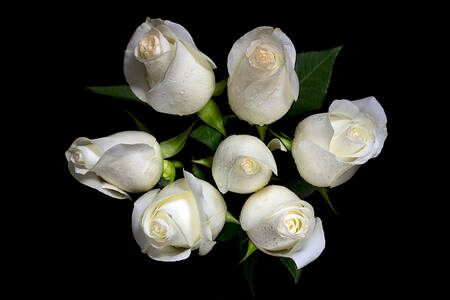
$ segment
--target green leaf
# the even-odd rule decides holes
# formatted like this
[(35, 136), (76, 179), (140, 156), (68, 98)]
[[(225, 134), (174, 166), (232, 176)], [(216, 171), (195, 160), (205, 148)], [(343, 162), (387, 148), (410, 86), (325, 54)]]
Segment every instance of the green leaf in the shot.
[(292, 147), (292, 139), (286, 135), (282, 133), (281, 134), (283, 135), (280, 135), (274, 132), (270, 129), (269, 130), (271, 134), (272, 134), (279, 139), (288, 150), (289, 151), (291, 151)]
[(215, 87), (215, 89), (212, 96), (217, 96), (221, 95), (224, 91), (227, 85), (227, 83), (228, 77), (218, 82), (216, 82)]
[(288, 115), (295, 116), (308, 111), (320, 109), (324, 100), (328, 88), (335, 59), (342, 47), (343, 46), (338, 47), (323, 51), (302, 53), (297, 54), (295, 69), (299, 79), (300, 86), (299, 97), (289, 110)]
[(207, 176), (206, 174), (198, 165), (194, 164), (192, 166), (192, 172), (194, 176), (201, 179), (206, 180)]
[[(257, 255), (251, 255), (241, 263), (244, 274), (249, 286), (250, 291), (254, 300), (256, 296), (256, 273)], [(246, 242), (249, 240), (247, 235), (245, 231), (241, 230), (238, 233), (238, 244), (241, 256), (248, 252), (248, 246)]]
[(225, 223), (224, 227), (221, 232), (216, 239), (218, 241), (222, 242), (226, 242), (237, 237), (242, 230), (240, 226), (234, 223), (230, 223), (228, 222), (226, 223)]
[(192, 125), (189, 128), (179, 135), (175, 137), (161, 143), (160, 144), (162, 155), (164, 159), (169, 158), (179, 153), (184, 146), (187, 139), (195, 123), (195, 120)]
[(310, 184), (303, 179), (299, 178), (300, 179), (290, 180), (284, 183), (287, 188), (288, 188), (296, 194), (302, 199), (307, 197), (311, 195), (311, 194), (318, 188)]
[(248, 243), (247, 251), (244, 257), (240, 260), (239, 264), (246, 260), (247, 258), (257, 250), (256, 246), (254, 245), (250, 239), (249, 238)]
[(161, 177), (170, 183), (171, 183), (174, 181), (176, 174), (175, 164), (172, 162), (167, 160), (163, 160), (163, 170), (162, 175)]
[(226, 136), (225, 128), (223, 122), (222, 115), (217, 105), (213, 100), (209, 100), (209, 101), (197, 114), (201, 120), (203, 120), (205, 123), (219, 131), (222, 135)]
[(268, 126), (266, 125), (263, 126), (255, 125), (261, 140), (264, 142), (266, 134), (266, 132), (268, 128)]
[(129, 111), (127, 110), (125, 110), (133, 120), (138, 130), (147, 132), (151, 134), (152, 134), (149, 128), (145, 125), (139, 120), (136, 117), (136, 116)]
[(208, 157), (196, 160), (193, 160), (191, 161), (197, 164), (203, 165), (209, 168), (211, 168), (212, 164), (213, 156), (209, 156), (211, 157)]
[(325, 187), (317, 187), (317, 189), (323, 197), (327, 202), (333, 212), (337, 215), (338, 215), (338, 213), (332, 204), (330, 200), (328, 195), (327, 190)]
[(117, 85), (115, 86), (101, 86), (87, 87), (88, 90), (97, 94), (108, 96), (118, 99), (120, 99), (136, 101), (143, 102), (137, 98), (131, 90), (129, 86), (127, 85)]
[(298, 283), (300, 275), (301, 275), (302, 269), (297, 269), (297, 267), (294, 261), (290, 258), (285, 257), (281, 257), (280, 259), (285, 266), (289, 271), (293, 277), (295, 281), (296, 285)]
[(226, 222), (233, 223), (239, 225), (240, 225), (240, 223), (231, 213), (227, 211), (226, 218)]
[(197, 128), (193, 131), (192, 132), (190, 136), (200, 142), (208, 146), (211, 150), (215, 151), (217, 148), (220, 142), (221, 142), (222, 136), (218, 131), (212, 128), (207, 125), (201, 125), (201, 126)]

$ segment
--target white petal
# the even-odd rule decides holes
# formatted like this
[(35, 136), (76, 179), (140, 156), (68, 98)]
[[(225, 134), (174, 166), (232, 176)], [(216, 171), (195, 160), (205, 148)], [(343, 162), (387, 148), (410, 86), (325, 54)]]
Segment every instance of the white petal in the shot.
[(296, 129), (292, 145), (292, 151), (295, 158), (295, 152), (299, 142), (303, 141), (308, 140), (316, 144), (322, 148), (328, 151), (330, 142), (333, 136), (333, 129), (329, 120), (327, 113), (321, 113), (312, 115), (306, 118), (300, 122)]
[(202, 186), (202, 190), (206, 201), (204, 208), (210, 228), (212, 233), (212, 239), (215, 240), (215, 239), (221, 231), (224, 225), (226, 220), (227, 208), (225, 201), (221, 193), (212, 185), (208, 182), (197, 178), (200, 182)]
[(197, 50), (198, 54), (208, 61), (212, 68), (215, 69), (216, 67), (215, 63), (207, 56), (198, 50), (189, 32), (182, 26), (181, 25), (168, 20), (167, 20), (163, 23), (168, 26), (177, 37), (179, 39), (187, 46), (189, 46), (193, 49)]
[(155, 189), (148, 192), (141, 196), (134, 204), (132, 215), (132, 232), (135, 239), (143, 252), (147, 252), (146, 251), (150, 244), (143, 231), (140, 225), (141, 219), (144, 212), (147, 207), (152, 203), (159, 191), (159, 189)]
[[(297, 168), (302, 178), (311, 184), (320, 187), (327, 187), (332, 185), (337, 179), (351, 168), (356, 167), (351, 164), (337, 160), (336, 156), (320, 147), (309, 140), (305, 140), (298, 143), (293, 143), (292, 151)], [(347, 173), (352, 175), (355, 173)], [(351, 177), (348, 177), (347, 180)]]
[(232, 48), (228, 54), (227, 65), (228, 72), (231, 78), (236, 68), (240, 63), (243, 56), (251, 42), (257, 38), (260, 34), (265, 33), (269, 33), (273, 31), (273, 27), (263, 26), (254, 29), (246, 34), (240, 38), (233, 44)]
[(298, 269), (302, 268), (308, 264), (313, 261), (321, 254), (325, 247), (325, 240), (323, 228), (320, 218), (316, 218), (315, 227), (313, 233), (306, 243), (304, 243), (301, 249), (293, 249), (287, 256), (294, 260)]
[(141, 63), (135, 58), (134, 51), (139, 41), (143, 37), (145, 33), (151, 30), (152, 26), (150, 22), (146, 21), (138, 27), (129, 42), (125, 51), (124, 64), (124, 70), (125, 78), (131, 89), (134, 94), (142, 101), (146, 102), (146, 93), (150, 88), (146, 79), (146, 71), (145, 66)]
[(289, 58), (287, 61), (288, 65), (290, 84), (294, 98), (294, 100), (297, 100), (299, 92), (299, 82), (297, 74), (295, 71), (295, 64), (297, 53), (294, 45), (287, 35), (282, 32), (280, 28), (276, 28), (273, 32), (273, 36), (279, 40), (279, 43), (283, 45), (285, 52), (285, 56)]
[(280, 150), (284, 152), (288, 152), (288, 150), (281, 141), (281, 140), (277, 138), (273, 138), (267, 145), (267, 147), (273, 152), (275, 150)]
[(148, 103), (156, 110), (160, 112), (179, 115), (186, 115), (194, 113), (200, 110), (209, 100), (215, 88), (215, 79), (214, 74), (210, 65), (206, 63), (200, 63), (185, 46), (181, 42), (177, 42), (175, 56), (167, 70), (165, 78), (151, 89), (147, 94)]
[[(196, 206), (196, 202), (194, 196), (190, 191), (179, 193), (175, 193), (168, 197), (162, 197), (158, 195), (155, 201), (155, 209), (158, 211), (162, 211), (169, 216), (169, 220), (167, 221), (170, 225), (173, 231), (172, 235), (170, 237), (170, 245), (180, 247), (191, 248), (198, 245), (200, 238), (200, 228), (199, 215)], [(166, 189), (171, 189), (170, 185), (167, 185), (159, 194), (164, 194)], [(186, 185), (184, 179), (179, 179), (177, 185), (182, 181)]]
[(108, 182), (126, 191), (134, 193), (147, 191), (153, 187), (159, 180), (162, 172), (162, 166), (160, 157), (156, 156), (155, 150), (147, 144), (119, 144), (109, 148), (91, 170)]
[[(236, 160), (242, 157), (246, 157), (257, 161), (269, 168), (277, 175), (277, 168), (275, 160), (271, 152), (261, 140), (253, 136), (247, 135), (233, 135), (228, 137), (223, 141), (219, 145), (214, 156), (212, 164), (212, 174), (217, 186), (222, 193), (226, 193), (229, 189), (229, 177), (234, 166)], [(252, 180), (250, 175), (248, 180)]]
[(242, 208), (240, 216), (240, 222), (243, 230), (248, 231), (256, 226), (264, 219), (270, 216), (275, 212), (287, 205), (301, 201), (297, 195), (285, 187), (276, 185), (270, 185), (254, 193), (247, 199)]
[(376, 135), (374, 147), (374, 151), (372, 157), (378, 156), (382, 149), (384, 144), (384, 142), (387, 136), (387, 127), (386, 129), (387, 118), (383, 108), (382, 107), (375, 97), (369, 97), (354, 101), (353, 102), (359, 109), (361, 113), (368, 115), (374, 121), (376, 128)]
[(234, 113), (241, 119), (253, 124), (261, 125), (270, 124), (284, 116), (290, 108), (295, 97), (294, 96), (290, 85), (289, 72), (286, 64), (282, 65), (274, 75), (256, 80), (248, 75), (251, 73), (248, 60), (243, 60), (240, 66), (235, 71), (233, 83), (228, 85), (228, 90), (229, 104)]
[[(243, 194), (251, 193), (267, 185), (272, 177), (272, 170), (268, 167), (261, 161), (253, 157), (245, 156), (238, 156), (233, 164), (232, 168), (228, 175), (228, 189), (233, 192)], [(249, 175), (243, 172), (240, 166), (240, 161), (249, 159), (249, 158), (258, 164), (259, 168), (255, 174)]]
[(147, 251), (148, 256), (155, 260), (159, 261), (168, 262), (173, 262), (183, 260), (189, 257), (191, 253), (191, 249), (189, 248), (179, 248), (170, 246), (164, 247), (166, 248), (159, 249), (151, 245), (148, 246)]
[(103, 180), (92, 172), (88, 172), (84, 175), (76, 173), (73, 164), (69, 161), (68, 166), (69, 170), (72, 176), (81, 183), (97, 190), (111, 197), (119, 199), (131, 199), (129, 195), (124, 191), (119, 188), (108, 183)]
[(381, 104), (377, 101), (375, 97), (369, 97), (358, 100), (352, 101), (352, 103), (358, 107), (360, 111), (361, 112), (371, 116), (371, 117), (375, 122), (377, 124), (386, 124), (387, 122), (387, 118), (383, 108), (382, 108)]
[(355, 118), (359, 113), (360, 112), (358, 107), (351, 101), (347, 100), (334, 100), (331, 104), (329, 108), (329, 114), (330, 118), (334, 117), (338, 117), (342, 118), (351, 119)]
[(198, 179), (190, 173), (183, 170), (183, 173), (187, 183), (193, 194), (196, 201), (200, 220), (201, 230), (201, 239), (199, 247), (199, 255), (206, 255), (212, 248), (216, 243), (212, 239), (212, 232), (210, 227), (207, 221), (207, 216), (205, 212), (205, 208), (207, 205), (207, 201), (203, 193), (203, 188), (201, 183), (199, 179)]

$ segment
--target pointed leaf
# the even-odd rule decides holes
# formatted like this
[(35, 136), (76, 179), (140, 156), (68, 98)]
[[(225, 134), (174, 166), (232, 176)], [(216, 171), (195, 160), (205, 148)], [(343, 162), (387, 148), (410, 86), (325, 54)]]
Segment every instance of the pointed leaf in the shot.
[(303, 199), (311, 195), (311, 194), (318, 188), (310, 184), (300, 177), (299, 179), (291, 180), (284, 183), (284, 185), (296, 194), (302, 199)]
[(160, 144), (162, 155), (164, 159), (169, 158), (179, 153), (184, 146), (187, 139), (195, 123), (195, 121), (189, 128), (179, 135), (175, 137), (161, 143)]
[(128, 85), (118, 85), (114, 86), (101, 86), (87, 87), (88, 90), (97, 94), (108, 96), (118, 99), (129, 100), (141, 102), (133, 93), (129, 87)]
[(207, 176), (206, 174), (198, 165), (194, 164), (192, 166), (192, 172), (194, 175), (194, 176), (203, 180), (206, 180)]
[(215, 87), (215, 89), (213, 93), (213, 96), (217, 96), (221, 95), (224, 91), (227, 85), (227, 83), (228, 77), (218, 82), (216, 82)]
[(222, 135), (226, 136), (225, 128), (223, 122), (222, 115), (217, 105), (213, 100), (209, 100), (209, 101), (197, 114), (205, 123), (219, 131)]
[(212, 128), (207, 125), (203, 125), (193, 130), (190, 136), (193, 138), (206, 145), (214, 151), (216, 150), (220, 142), (221, 142), (222, 136), (218, 131)]
[(240, 226), (234, 223), (226, 222), (228, 223), (225, 223), (224, 227), (221, 232), (216, 239), (218, 241), (222, 242), (226, 242), (237, 237), (242, 230)]
[(238, 225), (240, 225), (240, 223), (231, 213), (227, 211), (226, 218), (226, 222), (234, 223)]
[(255, 125), (261, 140), (264, 142), (266, 134), (266, 132), (268, 128), (268, 126), (266, 125), (263, 126)]
[(213, 156), (209, 157), (208, 157), (196, 160), (192, 160), (193, 163), (194, 161), (194, 163), (203, 165), (209, 168), (211, 168), (212, 164)]
[(285, 257), (281, 257), (280, 259), (285, 266), (289, 271), (293, 277), (295, 281), (296, 285), (298, 283), (300, 275), (301, 275), (302, 269), (297, 269), (297, 267), (295, 263), (292, 259)]
[(244, 257), (240, 260), (239, 264), (246, 260), (247, 258), (257, 250), (256, 246), (254, 245), (250, 239), (249, 238), (248, 243), (247, 251)]
[[(252, 296), (254, 300), (256, 296), (256, 273), (257, 255), (252, 255), (242, 262), (242, 268), (246, 279)], [(241, 256), (245, 254), (248, 249), (247, 240), (249, 240), (245, 231), (241, 230), (238, 233), (238, 244)]]
[(300, 88), (299, 97), (289, 110), (288, 115), (293, 116), (309, 111), (320, 109), (326, 94), (328, 88), (335, 59), (342, 47), (343, 46), (338, 47), (323, 51), (302, 53), (297, 54), (295, 69), (299, 79)]
[(280, 135), (274, 132), (270, 129), (269, 130), (271, 134), (272, 134), (280, 140), (287, 149), (289, 151), (291, 151), (292, 147), (292, 139), (288, 137), (288, 136), (284, 134)]
[(138, 130), (147, 132), (151, 134), (152, 134), (149, 128), (145, 125), (138, 119), (137, 120), (136, 116), (129, 111), (127, 110), (125, 110), (133, 120)]
[(323, 197), (327, 202), (333, 212), (337, 215), (338, 215), (338, 213), (332, 204), (327, 193), (327, 189), (324, 187), (317, 187), (317, 189)]

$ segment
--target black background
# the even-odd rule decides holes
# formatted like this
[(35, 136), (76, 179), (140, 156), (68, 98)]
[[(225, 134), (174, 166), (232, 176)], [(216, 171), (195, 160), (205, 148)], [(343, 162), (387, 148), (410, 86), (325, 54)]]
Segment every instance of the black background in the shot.
[[(198, 48), (209, 56), (219, 68), (215, 71), (217, 81), (227, 76), (226, 58), (235, 40), (254, 28), (265, 25), (279, 27), (291, 38), (298, 52), (321, 50), (343, 45), (335, 64), (328, 93), (322, 111), (335, 99), (358, 99), (374, 95), (385, 109), (388, 119), (388, 138), (380, 155), (363, 166), (350, 181), (328, 192), (339, 214), (335, 216), (317, 193), (307, 199), (312, 204), (323, 221), (327, 244), (322, 256), (305, 268), (297, 286), (278, 259), (258, 254), (257, 299), (349, 299), (448, 298), (447, 276), (445, 209), (440, 207), (446, 200), (445, 187), (438, 183), (438, 173), (421, 169), (426, 165), (442, 166), (438, 158), (441, 154), (431, 134), (443, 129), (437, 120), (430, 125), (424, 125), (429, 114), (425, 108), (433, 99), (430, 86), (423, 89), (426, 79), (434, 75), (421, 68), (425, 65), (440, 63), (434, 27), (439, 20), (438, 9), (418, 7), (382, 7), (372, 4), (358, 6), (298, 5), (253, 3), (247, 8), (232, 2), (215, 2), (207, 4), (128, 4), (99, 6), (70, 4), (26, 9), (30, 14), (19, 14), (20, 32), (8, 46), (14, 55), (5, 56), (5, 62), (22, 61), (11, 72), (15, 86), (12, 98), (17, 106), (14, 111), (4, 111), (4, 118), (11, 113), (14, 117), (4, 135), (19, 148), (1, 147), (8, 155), (4, 165), (9, 172), (5, 187), (5, 207), (2, 211), (3, 242), (1, 295), (5, 298), (152, 299), (213, 299), (252, 298), (238, 263), (239, 257), (234, 243), (218, 243), (207, 256), (200, 257), (194, 252), (188, 260), (175, 263), (156, 262), (141, 253), (131, 234), (130, 219), (133, 205), (129, 201), (113, 199), (78, 183), (68, 172), (64, 153), (74, 139), (80, 136), (96, 138), (135, 127), (120, 101), (90, 94), (85, 86), (125, 84), (122, 70), (124, 49), (137, 26), (144, 22), (146, 16), (171, 20), (182, 25), (190, 32)], [(149, 124), (160, 142), (184, 130), (193, 118), (157, 114), (149, 106), (126, 106)], [(211, 154), (191, 141), (186, 147), (200, 152), (198, 158)], [(295, 128), (283, 128), (283, 122), (274, 125), (292, 135)], [(438, 197), (430, 193), (437, 190), (442, 192)], [(13, 190), (13, 196), (6, 196), (6, 190)]]

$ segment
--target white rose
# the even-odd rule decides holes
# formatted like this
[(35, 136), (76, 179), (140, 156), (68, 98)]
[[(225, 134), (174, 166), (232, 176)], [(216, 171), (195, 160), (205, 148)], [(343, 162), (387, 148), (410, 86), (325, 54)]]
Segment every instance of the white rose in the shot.
[(233, 135), (228, 137), (220, 143), (214, 155), (212, 165), (212, 175), (219, 189), (223, 193), (230, 191), (242, 194), (251, 193), (267, 185), (273, 173), (277, 174), (277, 168), (275, 160), (271, 152), (261, 140), (253, 136), (247, 135)]
[(308, 182), (318, 187), (336, 186), (345, 182), (353, 176), (361, 164), (378, 155), (382, 148), (387, 135), (386, 123), (387, 119), (384, 110), (374, 97), (370, 97), (355, 101), (341, 100), (336, 100), (329, 106), (329, 112), (312, 115), (300, 122), (296, 129), (295, 135), (292, 145), (292, 153), (300, 175)]
[(151, 189), (160, 179), (162, 172), (162, 157), (159, 144), (153, 136), (147, 133), (140, 131), (125, 131), (101, 138), (91, 140), (84, 137), (77, 138), (68, 149), (65, 154), (70, 172), (79, 182), (96, 189), (112, 197), (120, 199), (129, 198), (127, 192), (134, 193), (145, 192)]
[(321, 253), (325, 246), (325, 239), (322, 224), (320, 219), (314, 217), (314, 211), (312, 206), (308, 203), (302, 200), (294, 193), (283, 186), (271, 185), (265, 187), (248, 198), (242, 209), (240, 217), (241, 228), (246, 231), (249, 237), (255, 246), (264, 253), (275, 256), (288, 257), (294, 260), (298, 270), (317, 258)]
[(124, 73), (127, 81), (134, 94), (141, 100), (149, 104), (159, 112), (177, 115), (187, 115), (199, 111), (210, 99), (215, 87), (215, 79), (213, 71), (216, 67), (213, 61), (197, 49), (191, 36), (187, 30), (180, 25), (167, 20), (147, 18), (146, 22), (138, 27), (127, 46), (124, 61)]
[(279, 28), (265, 27), (259, 27), (242, 36), (233, 46), (229, 54), (227, 66), (229, 75), (228, 84), (228, 93), (229, 103), (234, 113), (240, 118), (252, 124), (263, 125), (272, 123), (285, 115), (298, 96), (299, 90), (299, 81), (294, 69), (296, 57), (296, 51), (292, 42)]
[(222, 195), (208, 182), (199, 179), (184, 170), (184, 178), (175, 181), (161, 190), (153, 190), (146, 193), (135, 202), (132, 217), (132, 227), (133, 235), (141, 249), (143, 253), (147, 253), (151, 258), (160, 261), (178, 261), (188, 258), (192, 250), (199, 249), (199, 255), (206, 255), (215, 244), (214, 240), (223, 228), (226, 218), (227, 208)]

